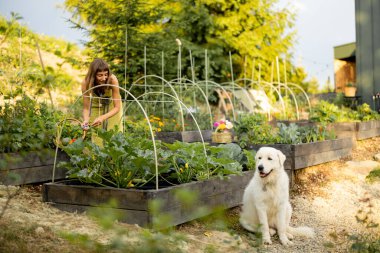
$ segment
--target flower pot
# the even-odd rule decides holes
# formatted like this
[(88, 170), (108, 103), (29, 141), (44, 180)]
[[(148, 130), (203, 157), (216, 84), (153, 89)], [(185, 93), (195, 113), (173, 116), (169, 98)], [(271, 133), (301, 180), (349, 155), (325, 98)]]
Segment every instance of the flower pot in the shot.
[(231, 143), (232, 141), (232, 134), (229, 132), (213, 132), (212, 135), (212, 142), (215, 143)]
[(351, 87), (345, 87), (344, 92), (345, 96), (348, 97), (355, 97), (356, 93), (356, 89), (358, 88), (354, 87), (350, 86)]

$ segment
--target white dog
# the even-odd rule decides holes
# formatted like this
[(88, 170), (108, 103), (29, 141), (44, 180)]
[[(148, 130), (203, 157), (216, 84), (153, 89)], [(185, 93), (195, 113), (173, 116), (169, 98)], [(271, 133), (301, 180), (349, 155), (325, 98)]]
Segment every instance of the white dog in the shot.
[(290, 222), (292, 210), (289, 200), (289, 179), (284, 169), (284, 163), (286, 156), (279, 150), (269, 147), (263, 147), (258, 150), (255, 157), (256, 165), (256, 170), (253, 177), (245, 190), (243, 197), (243, 203), (240, 221), (241, 225), (246, 229), (253, 232), (261, 232), (264, 244), (272, 244), (270, 236), (277, 232), (280, 240), (283, 245), (289, 245), (294, 244), (289, 240), (296, 236), (314, 237), (314, 233), (313, 229), (306, 227), (291, 227)]

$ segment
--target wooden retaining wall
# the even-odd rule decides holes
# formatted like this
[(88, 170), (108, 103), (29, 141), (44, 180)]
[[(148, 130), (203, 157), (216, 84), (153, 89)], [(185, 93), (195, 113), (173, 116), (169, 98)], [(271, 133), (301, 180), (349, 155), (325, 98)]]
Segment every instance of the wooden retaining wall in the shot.
[[(71, 212), (83, 212), (93, 207), (97, 207), (107, 202), (111, 199), (115, 199), (118, 204), (117, 210), (122, 213), (122, 217), (121, 221), (146, 227), (152, 227), (155, 218), (149, 208), (149, 203), (153, 200), (160, 200), (162, 205), (160, 212), (171, 217), (171, 221), (165, 225), (168, 227), (178, 225), (209, 214), (213, 211), (212, 209), (216, 207), (230, 208), (240, 205), (245, 187), (253, 176), (253, 171), (249, 171), (239, 175), (232, 175), (225, 179), (214, 178), (207, 180), (188, 183), (156, 190), (120, 189), (109, 187), (97, 187), (85, 185), (81, 185), (72, 181), (64, 181), (52, 183), (47, 183), (43, 185), (43, 200), (60, 209)], [(187, 205), (176, 197), (177, 190), (187, 190), (192, 192), (198, 196), (198, 200), (190, 206)], [(195, 211), (200, 207), (207, 207), (206, 211), (201, 213)]]
[(353, 141), (351, 137), (347, 137), (345, 138), (322, 141), (309, 143), (295, 144), (270, 144), (266, 145), (258, 144), (249, 146), (248, 149), (257, 150), (261, 147), (266, 146), (272, 147), (282, 151), (286, 157), (284, 167), (289, 177), (291, 185), (293, 184), (294, 170), (305, 168), (311, 166), (316, 165), (335, 160), (342, 158), (351, 154), (353, 145)]
[[(167, 143), (172, 143), (176, 141), (189, 142), (187, 143), (196, 142), (201, 142), (202, 140), (199, 131), (184, 131), (182, 132), (157, 132), (156, 135), (156, 139), (159, 140), (163, 141)], [(205, 142), (210, 142), (211, 140), (212, 130), (201, 130), (201, 133), (203, 138)]]
[[(52, 180), (54, 162), (55, 150), (51, 149), (52, 150), (33, 151), (22, 153), (6, 153), (0, 154), (0, 159), (6, 162), (6, 168), (0, 170), (0, 183), (7, 185), (18, 185), (47, 182)], [(56, 168), (55, 175), (55, 180), (60, 180), (65, 179), (66, 173), (65, 169)], [(70, 158), (62, 151), (59, 151), (57, 157), (57, 164), (61, 161), (66, 161)]]

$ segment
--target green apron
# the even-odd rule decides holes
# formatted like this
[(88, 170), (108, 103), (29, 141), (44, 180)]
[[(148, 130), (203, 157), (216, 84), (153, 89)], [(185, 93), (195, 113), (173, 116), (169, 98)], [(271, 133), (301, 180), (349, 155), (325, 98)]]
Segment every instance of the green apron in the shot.
[[(106, 89), (105, 94), (101, 97), (94, 95), (90, 97), (90, 123), (94, 121), (98, 117), (107, 113), (115, 107), (112, 100), (112, 89)], [(123, 132), (122, 115), (122, 106), (118, 113), (107, 119), (107, 120), (103, 121), (102, 125), (96, 127), (98, 128), (102, 128), (105, 130), (110, 130), (116, 128), (117, 125), (120, 132)], [(98, 137), (94, 132), (91, 137), (92, 142), (102, 147), (103, 146), (102, 139)]]

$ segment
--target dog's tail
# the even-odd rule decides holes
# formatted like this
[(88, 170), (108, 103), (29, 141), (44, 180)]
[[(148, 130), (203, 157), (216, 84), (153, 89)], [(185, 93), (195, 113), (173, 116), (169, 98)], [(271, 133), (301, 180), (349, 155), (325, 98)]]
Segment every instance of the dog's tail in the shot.
[(287, 232), (293, 235), (294, 236), (298, 236), (307, 237), (311, 238), (315, 236), (315, 233), (313, 229), (309, 227), (304, 226), (302, 227), (294, 227), (288, 226)]

